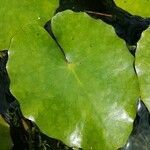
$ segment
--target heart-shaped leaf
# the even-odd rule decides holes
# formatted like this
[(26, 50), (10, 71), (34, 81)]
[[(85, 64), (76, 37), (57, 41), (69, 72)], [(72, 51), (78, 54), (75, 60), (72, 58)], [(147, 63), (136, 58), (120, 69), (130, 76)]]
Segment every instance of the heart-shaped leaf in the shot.
[(124, 42), (117, 37), (111, 27), (100, 21), (97, 21), (82, 13), (77, 14), (70, 11), (66, 11), (55, 16), (52, 21), (52, 29), (56, 37), (65, 52), (63, 53), (48, 34), (43, 28), (36, 24), (29, 25), (22, 28), (22, 31), (13, 38), (10, 48), (10, 58), (8, 66), (9, 73), (11, 80), (11, 88), (14, 94), (21, 103), (23, 111), (27, 117), (34, 119), (42, 130), (50, 136), (63, 140), (67, 145), (82, 147), (85, 149), (97, 149), (109, 150), (116, 149), (122, 145), (127, 138), (131, 130), (134, 113), (134, 109), (135, 101), (139, 95), (138, 82), (133, 67), (133, 58), (126, 48)]

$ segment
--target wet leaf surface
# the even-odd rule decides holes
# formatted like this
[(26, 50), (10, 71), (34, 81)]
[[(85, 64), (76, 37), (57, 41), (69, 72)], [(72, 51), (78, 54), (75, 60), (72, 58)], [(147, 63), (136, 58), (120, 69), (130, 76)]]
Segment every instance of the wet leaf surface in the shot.
[[(25, 116), (34, 118), (36, 122), (42, 130), (50, 136), (60, 139), (70, 146), (74, 145), (86, 149), (90, 148), (108, 150), (117, 149), (127, 138), (130, 132), (132, 123), (132, 119), (134, 115), (134, 107), (136, 99), (139, 95), (137, 78), (134, 72), (132, 64), (133, 62), (133, 58), (126, 48), (125, 44), (116, 36), (111, 27), (99, 21), (92, 19), (83, 13), (76, 14), (70, 11), (66, 11), (55, 16), (52, 21), (52, 28), (57, 39), (65, 51), (64, 50), (65, 56), (45, 30), (36, 24), (25, 27), (18, 35), (14, 37), (10, 49), (10, 58), (8, 66), (9, 73), (11, 80), (11, 89), (13, 93), (20, 101)], [(110, 46), (110, 40), (114, 44)], [(22, 57), (20, 57), (20, 49), (22, 53)], [(73, 26), (75, 30), (71, 30)], [(122, 130), (125, 131), (122, 135)]]

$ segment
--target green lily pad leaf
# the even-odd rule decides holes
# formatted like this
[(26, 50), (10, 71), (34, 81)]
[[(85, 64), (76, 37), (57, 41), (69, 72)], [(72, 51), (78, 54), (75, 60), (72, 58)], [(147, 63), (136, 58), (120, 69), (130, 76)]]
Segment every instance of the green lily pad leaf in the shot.
[(150, 28), (148, 28), (143, 34), (141, 39), (139, 43), (138, 42), (138, 47), (136, 55), (136, 61), (135, 66), (136, 64), (136, 70), (138, 75), (139, 81), (140, 90), (141, 96), (143, 100), (146, 104), (149, 109), (150, 107), (150, 93), (149, 95), (150, 87), (150, 69), (149, 71), (150, 63), (150, 59), (149, 61), (150, 55)]
[(43, 26), (45, 22), (51, 18), (52, 17), (55, 10), (58, 6), (58, 0), (27, 0), (20, 0), (22, 1), (16, 0), (1, 0), (0, 11), (0, 30), (1, 28), (0, 36), (0, 49), (8, 49), (11, 41), (11, 38), (17, 34), (19, 29), (20, 31), (23, 25), (33, 22), (37, 22), (41, 25)]
[(38, 25), (35, 24), (24, 27), (20, 33), (13, 38), (10, 48), (10, 57), (8, 65), (8, 69), (11, 80), (11, 89), (13, 93), (21, 103), (22, 109), (25, 116), (36, 121), (36, 122), (43, 132), (50, 136), (64, 141), (67, 145), (81, 147), (85, 149), (99, 150), (97, 149), (109, 150), (116, 149), (124, 144), (131, 130), (134, 114), (134, 105), (139, 93), (137, 77), (136, 76), (133, 69), (133, 57), (126, 49), (124, 42), (116, 36), (112, 28), (101, 21), (97, 21), (82, 13), (77, 14), (70, 11), (57, 14), (52, 20), (52, 29), (57, 39), (64, 50), (64, 55), (57, 45), (44, 29)]
[(127, 11), (128, 11), (133, 14), (136, 15), (142, 16), (145, 17), (149, 17), (150, 15), (149, 7), (150, 5), (150, 1), (148, 0), (125, 0), (119, 1), (121, 0), (115, 0), (116, 4), (120, 7)]

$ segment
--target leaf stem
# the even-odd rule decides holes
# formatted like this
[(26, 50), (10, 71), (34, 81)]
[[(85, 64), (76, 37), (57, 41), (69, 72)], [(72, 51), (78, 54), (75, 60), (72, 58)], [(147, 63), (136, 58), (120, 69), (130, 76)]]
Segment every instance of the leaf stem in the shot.
[(112, 18), (113, 16), (110, 14), (101, 13), (97, 12), (89, 11), (84, 11), (87, 13), (96, 15), (108, 17)]

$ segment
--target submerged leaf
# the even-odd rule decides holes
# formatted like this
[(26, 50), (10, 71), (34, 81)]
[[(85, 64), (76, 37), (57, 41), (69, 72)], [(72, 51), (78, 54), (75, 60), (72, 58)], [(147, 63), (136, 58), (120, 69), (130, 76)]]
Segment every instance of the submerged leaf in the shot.
[[(1, 123), (0, 126), (0, 146), (1, 150), (9, 150), (11, 147), (11, 141), (10, 134), (8, 129), (8, 125), (7, 127), (6, 123), (1, 124), (3, 123)], [(0, 118), (0, 122), (1, 122), (3, 122), (1, 116)]]

